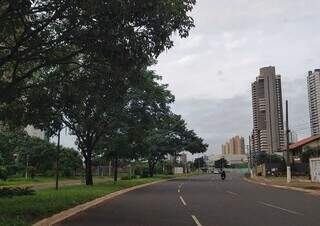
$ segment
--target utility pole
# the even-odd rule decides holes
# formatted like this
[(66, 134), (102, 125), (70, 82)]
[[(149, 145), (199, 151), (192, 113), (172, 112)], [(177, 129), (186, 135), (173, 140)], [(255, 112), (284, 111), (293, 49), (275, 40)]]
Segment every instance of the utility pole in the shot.
[(26, 164), (25, 177), (26, 181), (28, 178), (28, 174), (29, 160), (29, 156), (27, 153), (26, 158)]
[(286, 100), (286, 158), (287, 174), (287, 183), (290, 183), (291, 181), (291, 171), (289, 156), (289, 131), (290, 133), (289, 127), (289, 123), (288, 119), (289, 121), (288, 112), (288, 100)]
[(60, 141), (61, 129), (59, 129), (58, 134), (57, 150), (56, 157), (56, 174), (55, 189), (58, 190), (59, 188), (59, 163), (60, 147)]
[(252, 171), (253, 165), (252, 151), (251, 148), (251, 137), (249, 134), (249, 142), (248, 146), (249, 152), (249, 159), (250, 163), (249, 161), (250, 173), (251, 177), (253, 177), (253, 169)]

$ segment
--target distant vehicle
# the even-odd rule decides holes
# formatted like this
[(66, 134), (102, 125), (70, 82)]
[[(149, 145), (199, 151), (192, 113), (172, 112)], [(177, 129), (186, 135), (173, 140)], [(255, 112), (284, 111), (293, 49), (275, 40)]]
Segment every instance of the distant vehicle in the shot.
[(207, 172), (210, 173), (214, 174), (218, 174), (220, 175), (222, 180), (225, 180), (226, 176), (226, 172), (224, 170), (215, 168), (213, 167), (209, 167)]

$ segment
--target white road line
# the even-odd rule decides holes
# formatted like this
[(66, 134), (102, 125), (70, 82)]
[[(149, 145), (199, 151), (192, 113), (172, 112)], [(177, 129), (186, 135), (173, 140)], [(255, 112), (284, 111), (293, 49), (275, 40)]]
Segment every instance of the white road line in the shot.
[(231, 191), (225, 191), (228, 193), (236, 196), (241, 196), (239, 194)]
[(195, 222), (197, 226), (202, 226), (198, 219), (197, 220), (196, 216), (192, 215), (191, 216)]
[(180, 199), (184, 206), (186, 206), (187, 205), (182, 196), (180, 196)]
[(178, 189), (178, 193), (180, 193), (180, 189)]
[(288, 213), (295, 214), (295, 215), (299, 215), (303, 216), (304, 214), (291, 210), (287, 209), (277, 206), (267, 203), (263, 202), (258, 202), (261, 204), (265, 206), (266, 206), (277, 209), (284, 211)]

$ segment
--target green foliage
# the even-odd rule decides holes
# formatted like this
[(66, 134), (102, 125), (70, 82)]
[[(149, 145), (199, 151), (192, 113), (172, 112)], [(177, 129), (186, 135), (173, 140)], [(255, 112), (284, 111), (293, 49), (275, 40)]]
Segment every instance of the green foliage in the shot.
[(279, 163), (284, 164), (284, 161), (283, 157), (280, 156), (275, 154), (271, 154), (271, 155), (264, 152), (262, 152), (257, 155), (256, 156), (256, 162), (258, 165), (267, 163), (271, 162), (272, 163)]
[(2, 187), (4, 188), (0, 188), (0, 198), (8, 197), (11, 198), (14, 196), (18, 196), (33, 195), (35, 194), (35, 191), (30, 188), (32, 187)]
[(309, 164), (309, 160), (310, 158), (319, 156), (319, 151), (317, 150), (308, 149), (304, 151), (300, 154), (300, 155), (301, 162), (308, 164)]
[(45, 172), (48, 170), (52, 169), (52, 165), (54, 158), (55, 149), (55, 145), (45, 141), (38, 138), (28, 136), (25, 132), (2, 132), (0, 135), (0, 150), (2, 151), (5, 162), (10, 174), (15, 174), (24, 169), (27, 162), (30, 168), (31, 172), (36, 173)]
[(205, 162), (203, 157), (199, 157), (201, 158), (195, 158), (194, 162), (194, 166), (195, 168), (199, 168), (200, 167), (201, 168), (205, 166)]
[[(29, 136), (23, 132), (16, 132), (0, 132), (0, 149), (2, 154), (3, 162), (5, 164), (8, 176), (11, 175), (21, 174), (25, 173), (27, 161), (28, 163), (28, 174), (32, 177), (38, 174), (45, 175), (51, 175), (54, 168), (56, 155), (56, 146), (53, 144), (41, 139)], [(69, 148), (62, 148), (60, 155), (61, 161), (60, 165), (62, 170), (62, 175), (69, 176), (73, 175), (76, 170), (82, 169), (82, 161), (78, 152)]]
[(6, 181), (8, 176), (8, 172), (6, 168), (4, 166), (0, 166), (0, 180), (2, 180)]
[(68, 177), (69, 176), (76, 176), (77, 174), (82, 172), (83, 167), (83, 163), (79, 152), (71, 148), (63, 148), (61, 151), (59, 159), (60, 159), (60, 167), (61, 175), (64, 176)]
[(172, 33), (176, 32), (182, 37), (187, 37), (190, 29), (194, 26), (193, 19), (187, 14), (192, 10), (195, 0), (146, 1), (112, 1), (108, 2), (95, 0), (84, 1), (64, 0), (47, 0), (31, 2), (26, 0), (14, 1), (5, 0), (1, 2), (0, 39), (2, 40), (2, 50), (0, 54), (0, 88), (1, 100), (11, 101), (19, 96), (21, 90), (30, 85), (29, 79), (45, 72), (53, 71), (60, 66), (82, 66), (73, 59), (90, 55), (105, 58), (112, 71), (117, 72), (120, 67), (124, 68), (128, 73), (135, 67), (150, 64), (163, 50), (173, 47)]
[[(156, 162), (168, 153), (178, 153), (185, 149), (192, 153), (203, 152), (208, 148), (194, 132), (186, 129), (186, 123), (178, 116), (171, 113), (169, 105), (174, 101), (174, 97), (167, 89), (167, 85), (158, 84), (159, 77), (145, 69), (155, 63), (160, 53), (173, 46), (172, 34), (176, 32), (182, 38), (188, 37), (190, 29), (194, 26), (193, 19), (188, 15), (195, 4), (195, 0), (143, 1), (100, 1), (48, 0), (31, 2), (26, 0), (16, 1), (5, 0), (1, 8), (4, 14), (0, 23), (1, 27), (0, 39), (4, 40), (0, 57), (0, 120), (8, 122), (14, 126), (34, 125), (38, 128), (46, 129), (51, 136), (58, 133), (63, 125), (68, 127), (71, 134), (76, 136), (76, 142), (85, 162), (86, 183), (92, 186), (92, 159), (97, 156), (101, 158), (107, 156), (114, 158), (122, 157), (128, 159), (146, 158), (149, 162), (149, 168), (153, 169)], [(50, 171), (54, 158), (54, 147), (48, 143), (26, 137), (18, 148), (14, 147), (21, 167), (29, 163), (35, 173)], [(76, 166), (63, 161), (63, 173), (68, 174), (79, 165), (77, 160)], [(95, 148), (102, 138), (101, 144), (107, 147)], [(12, 160), (12, 165), (17, 162)]]
[(222, 168), (227, 167), (228, 163), (226, 159), (222, 158), (220, 159), (215, 161), (214, 164), (215, 168)]

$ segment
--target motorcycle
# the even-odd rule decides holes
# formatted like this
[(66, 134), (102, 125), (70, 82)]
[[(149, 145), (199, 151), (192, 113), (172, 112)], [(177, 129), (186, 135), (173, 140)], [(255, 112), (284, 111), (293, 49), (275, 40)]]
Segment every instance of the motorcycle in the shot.
[(220, 174), (222, 180), (225, 180), (226, 179), (226, 175), (225, 171), (222, 171)]

